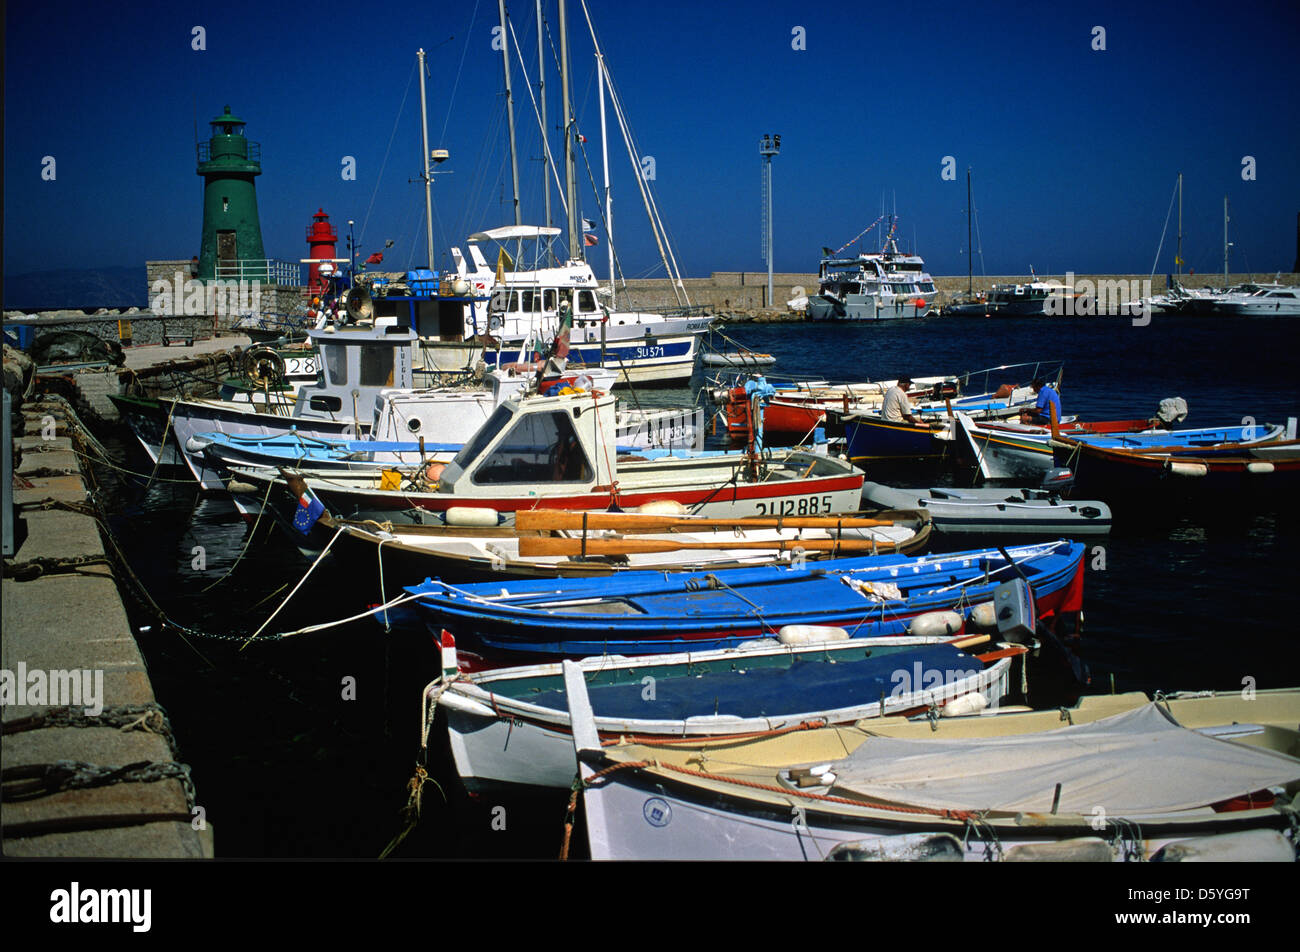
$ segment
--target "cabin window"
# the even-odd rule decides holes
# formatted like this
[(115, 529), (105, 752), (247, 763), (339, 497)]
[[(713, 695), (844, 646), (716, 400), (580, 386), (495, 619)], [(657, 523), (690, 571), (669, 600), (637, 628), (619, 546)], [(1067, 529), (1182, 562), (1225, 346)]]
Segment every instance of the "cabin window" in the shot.
[(319, 411), (332, 413), (341, 411), (342, 407), (342, 403), (341, 398), (333, 396), (312, 396), (309, 401), (309, 405), (311, 409)]
[(528, 290), (522, 292), (521, 311), (526, 313), (539, 311), (540, 309), (542, 295), (540, 291)]
[(544, 292), (544, 303), (543, 310), (549, 312), (554, 312), (557, 307), (557, 293), (555, 289), (546, 289)]
[(364, 346), (361, 351), (360, 386), (392, 386), (394, 381), (394, 348), (386, 345)]
[(922, 293), (931, 293), (935, 291), (935, 285), (931, 282), (922, 282), (920, 286)]
[(346, 347), (339, 345), (322, 345), (321, 350), (324, 356), (327, 381), (331, 384), (346, 385), (348, 381), (346, 354)]
[(510, 421), (514, 415), (507, 406), (498, 406), (483, 426), (464, 445), (453, 461), (463, 470), (480, 455), (483, 451)]
[(580, 313), (595, 313), (597, 310), (594, 293), (589, 290), (582, 290), (578, 292), (578, 306), (577, 311)]
[(475, 470), (471, 481), (479, 485), (528, 484), (558, 482), (590, 482), (593, 478), (593, 472), (569, 415), (562, 412), (528, 414), (522, 416), (496, 447)]

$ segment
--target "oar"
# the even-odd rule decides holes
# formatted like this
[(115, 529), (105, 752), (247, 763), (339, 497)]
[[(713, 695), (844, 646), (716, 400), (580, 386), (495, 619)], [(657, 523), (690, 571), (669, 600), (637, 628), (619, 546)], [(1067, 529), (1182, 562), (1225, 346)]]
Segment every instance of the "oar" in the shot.
[(585, 555), (616, 555), (646, 553), (663, 553), (689, 549), (709, 550), (762, 549), (783, 551), (798, 548), (808, 551), (826, 552), (841, 551), (892, 551), (896, 544), (891, 540), (873, 540), (858, 539), (839, 541), (823, 539), (812, 540), (778, 539), (764, 541), (724, 539), (717, 542), (695, 542), (672, 540), (568, 538), (544, 536), (526, 536), (519, 539), (519, 556), (527, 558), (532, 557)]
[(649, 514), (594, 512), (587, 513), (559, 510), (534, 509), (518, 511), (515, 516), (515, 529), (520, 530), (584, 530), (607, 529), (662, 531), (679, 528), (703, 529), (709, 527), (736, 528), (868, 528), (894, 525), (893, 520), (880, 520), (851, 517), (773, 517), (719, 518)]

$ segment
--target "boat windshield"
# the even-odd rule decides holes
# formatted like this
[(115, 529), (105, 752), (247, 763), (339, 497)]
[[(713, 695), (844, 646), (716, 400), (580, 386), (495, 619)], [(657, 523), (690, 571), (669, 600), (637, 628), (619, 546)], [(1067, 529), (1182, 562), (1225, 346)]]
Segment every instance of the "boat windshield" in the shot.
[(569, 415), (561, 411), (528, 414), (517, 420), (506, 436), (475, 470), (471, 480), (477, 485), (529, 484), (556, 482), (591, 482), (593, 472)]
[(503, 405), (497, 407), (493, 414), (462, 448), (454, 459), (453, 464), (457, 465), (463, 470), (475, 459), (476, 459), (509, 422), (513, 415), (507, 406)]

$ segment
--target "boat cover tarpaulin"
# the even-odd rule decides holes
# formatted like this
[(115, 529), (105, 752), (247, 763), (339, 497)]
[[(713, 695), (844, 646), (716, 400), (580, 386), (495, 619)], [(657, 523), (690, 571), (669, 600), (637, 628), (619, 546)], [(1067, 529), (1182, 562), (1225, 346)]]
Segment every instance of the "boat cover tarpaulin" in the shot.
[(1193, 809), (1300, 779), (1300, 761), (1282, 754), (1209, 737), (1179, 726), (1155, 704), (1091, 723), (1053, 731), (994, 738), (916, 741), (872, 736), (848, 757), (830, 766), (836, 777), (832, 791), (908, 806), (981, 811), (1050, 813), (1057, 783), (1061, 784), (1059, 813), (1094, 814), (1098, 807), (1110, 816), (1131, 816)]

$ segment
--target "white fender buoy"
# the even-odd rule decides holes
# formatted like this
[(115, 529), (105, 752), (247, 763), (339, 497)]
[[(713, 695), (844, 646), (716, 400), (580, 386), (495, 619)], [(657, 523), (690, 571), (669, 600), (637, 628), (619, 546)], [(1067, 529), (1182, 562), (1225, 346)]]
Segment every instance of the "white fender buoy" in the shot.
[(777, 648), (781, 643), (776, 639), (770, 638), (759, 639), (746, 641), (735, 646), (735, 650), (742, 651)]
[(1246, 468), (1247, 472), (1254, 474), (1265, 474), (1274, 472), (1275, 468), (1273, 462), (1262, 461), (1248, 462)]
[(1152, 862), (1294, 862), (1294, 849), (1282, 834), (1274, 830), (1256, 830), (1190, 839), (1168, 844), (1159, 850), (1152, 858)]
[(1170, 471), (1173, 475), (1191, 477), (1203, 477), (1208, 474), (1209, 468), (1207, 464), (1199, 462), (1190, 462), (1172, 461), (1168, 464)]
[(499, 515), (495, 509), (483, 507), (450, 507), (445, 513), (445, 523), (450, 526), (467, 527), (493, 527), (499, 525)]
[(913, 619), (908, 629), (909, 634), (915, 636), (941, 636), (953, 634), (961, 630), (962, 626), (962, 617), (954, 611), (936, 611), (922, 614)]
[(956, 717), (977, 714), (986, 709), (990, 703), (984, 695), (978, 692), (972, 692), (950, 702), (940, 708), (940, 715), (944, 717)]
[(987, 628), (995, 626), (997, 622), (995, 604), (991, 601), (974, 606), (971, 615), (971, 620), (977, 627)]
[(777, 641), (785, 645), (799, 645), (848, 640), (849, 636), (848, 632), (843, 628), (831, 626), (805, 625), (787, 625), (778, 630)]
[(665, 499), (663, 500), (655, 500), (644, 504), (634, 510), (639, 513), (665, 516), (670, 515), (688, 515), (688, 509), (677, 500)]
[(1028, 843), (1013, 847), (1004, 854), (1003, 861), (1008, 862), (1113, 862), (1114, 854), (1109, 844), (1099, 838), (1089, 837), (1082, 837), (1060, 841), (1041, 843)]

